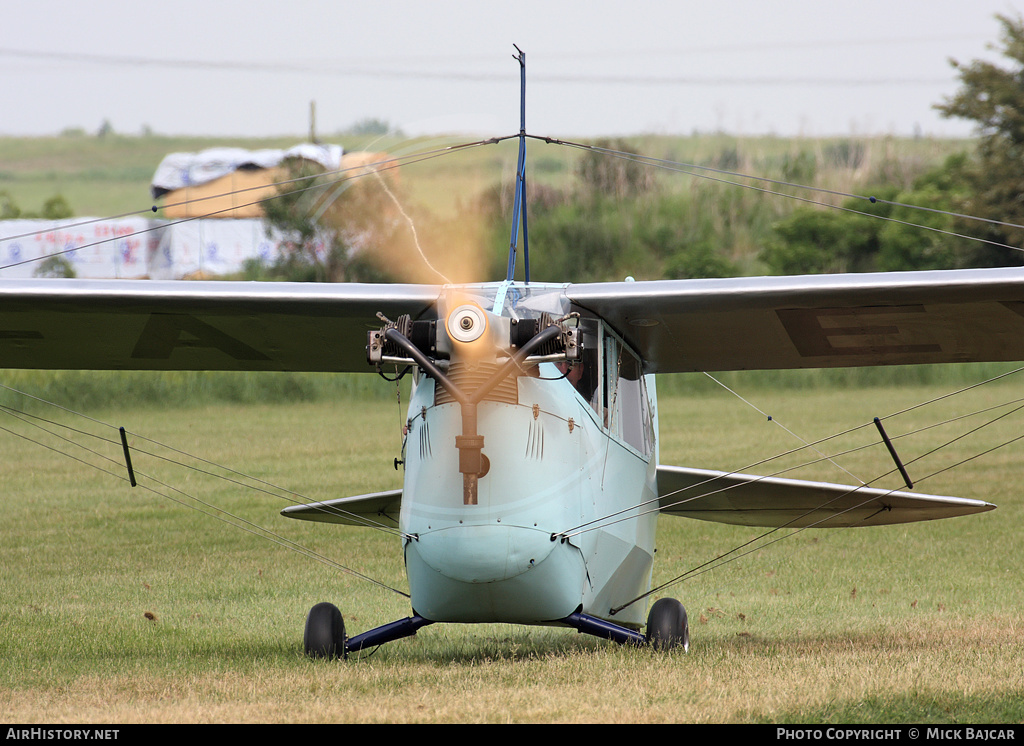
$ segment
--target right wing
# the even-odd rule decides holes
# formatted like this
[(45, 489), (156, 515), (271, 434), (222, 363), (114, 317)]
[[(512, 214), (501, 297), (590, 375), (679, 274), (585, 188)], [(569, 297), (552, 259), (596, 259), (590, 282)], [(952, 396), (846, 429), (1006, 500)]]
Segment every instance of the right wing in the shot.
[(676, 280), (579, 284), (568, 285), (565, 294), (572, 303), (605, 319), (642, 356), (647, 373), (816, 368), (1024, 360), (1024, 267), (991, 269)]
[(859, 486), (853, 486), (660, 465), (657, 471), (660, 512), (709, 521), (748, 526), (801, 528), (805, 527), (828, 528), (884, 525), (953, 517), (992, 510), (997, 506), (980, 500), (919, 494)]

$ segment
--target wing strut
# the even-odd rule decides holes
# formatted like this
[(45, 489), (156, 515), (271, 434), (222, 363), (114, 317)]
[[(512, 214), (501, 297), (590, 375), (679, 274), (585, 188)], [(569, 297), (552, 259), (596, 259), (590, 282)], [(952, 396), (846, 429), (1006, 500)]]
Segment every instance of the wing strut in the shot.
[(125, 429), (124, 427), (120, 427), (119, 431), (128, 473), (130, 484), (133, 488), (137, 486), (137, 482), (135, 476)]
[(514, 278), (519, 229), (520, 222), (522, 223), (525, 282), (530, 283), (530, 273), (528, 243), (528, 230), (526, 213), (525, 174), (526, 141), (525, 120), (526, 109), (525, 98), (526, 92), (525, 53), (513, 44), (518, 54), (513, 57), (519, 62), (521, 77), (521, 103), (520, 108), (521, 120), (515, 194), (513, 209), (513, 216), (506, 281), (511, 283)]
[(889, 453), (901, 475), (908, 489), (913, 489), (913, 484), (904, 465), (898, 455), (879, 418), (875, 416), (874, 422), (887, 448)]

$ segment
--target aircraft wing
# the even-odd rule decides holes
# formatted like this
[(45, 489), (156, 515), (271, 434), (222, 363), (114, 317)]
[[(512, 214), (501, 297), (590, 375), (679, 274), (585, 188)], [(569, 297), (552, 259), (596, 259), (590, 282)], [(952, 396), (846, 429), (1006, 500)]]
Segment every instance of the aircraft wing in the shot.
[(282, 509), (281, 514), (287, 517), (310, 521), (361, 526), (384, 526), (397, 528), (403, 490), (400, 489), (389, 491), (293, 506)]
[(380, 325), (374, 314), (382, 312), (392, 319), (407, 313), (416, 318), (432, 316), (441, 287), (425, 285), (151, 281), (41, 279), (37, 280), (0, 280), (0, 368), (307, 371), (369, 371), (366, 359), (367, 330)]
[[(999, 269), (579, 284), (565, 286), (566, 300), (605, 319), (642, 355), (647, 373), (1024, 360), (1024, 267)], [(432, 318), (443, 287), (430, 285), (68, 280), (0, 280), (0, 367), (170, 370), (365, 371), (365, 332), (377, 325), (378, 310), (393, 319), (408, 312), (413, 318)]]
[(828, 528), (884, 525), (952, 517), (993, 510), (995, 505), (983, 501), (961, 498), (929, 495), (862, 487), (659, 465), (657, 474), (660, 510), (664, 513), (728, 524), (767, 527), (813, 527)]
[(870, 366), (876, 365), (1024, 360), (1024, 267), (975, 270), (764, 277), (671, 281), (572, 284), (565, 290), (570, 302), (607, 320), (644, 359), (647, 373)]

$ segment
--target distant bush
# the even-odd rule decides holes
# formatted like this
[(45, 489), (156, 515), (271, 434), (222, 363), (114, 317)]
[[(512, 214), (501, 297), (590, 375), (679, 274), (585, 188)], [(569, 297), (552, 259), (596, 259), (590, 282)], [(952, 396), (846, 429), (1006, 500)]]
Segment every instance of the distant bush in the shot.
[(56, 220), (69, 218), (75, 215), (69, 203), (63, 196), (58, 194), (50, 198), (43, 204), (42, 217), (46, 219)]
[(841, 210), (801, 207), (773, 225), (771, 234), (760, 254), (761, 261), (775, 274), (928, 270), (997, 265), (985, 263), (986, 253), (975, 242), (957, 235), (958, 219), (953, 213), (971, 191), (965, 175), (966, 153), (949, 156), (946, 161), (917, 178), (910, 189), (900, 191), (891, 184), (867, 190), (877, 201), (873, 203), (863, 198), (848, 198), (841, 203)]
[(52, 278), (72, 278), (76, 277), (76, 273), (72, 264), (65, 256), (50, 256), (41, 262), (37, 268), (33, 273), (35, 277)]
[(8, 191), (0, 191), (0, 220), (27, 219), (35, 219), (40, 218), (50, 220), (58, 220), (73, 217), (74, 213), (67, 200), (59, 194), (47, 199), (41, 212), (25, 211), (18, 206)]
[(18, 207), (10, 193), (6, 191), (0, 191), (0, 220), (11, 220), (21, 218), (21, 209)]

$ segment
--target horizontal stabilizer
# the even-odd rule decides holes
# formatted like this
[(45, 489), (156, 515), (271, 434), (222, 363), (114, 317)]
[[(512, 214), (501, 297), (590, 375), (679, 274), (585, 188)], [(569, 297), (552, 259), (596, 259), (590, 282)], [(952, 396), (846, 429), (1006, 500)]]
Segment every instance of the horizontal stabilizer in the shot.
[(816, 527), (827, 528), (886, 525), (952, 517), (987, 511), (996, 508), (993, 504), (978, 500), (843, 485), (659, 465), (657, 474), (660, 512), (703, 520), (730, 524), (765, 527)]
[(394, 490), (287, 507), (281, 511), (283, 516), (304, 520), (358, 526), (384, 526), (397, 529), (402, 495), (402, 490)]

